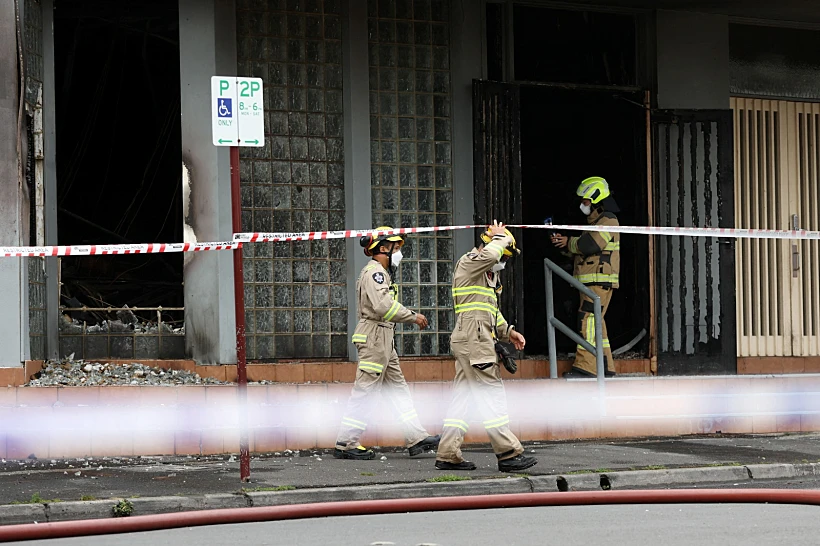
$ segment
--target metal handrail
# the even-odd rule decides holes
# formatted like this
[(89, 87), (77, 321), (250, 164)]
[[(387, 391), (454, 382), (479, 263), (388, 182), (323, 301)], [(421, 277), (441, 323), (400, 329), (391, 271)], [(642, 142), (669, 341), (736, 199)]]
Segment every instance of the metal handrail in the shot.
[[(605, 372), (603, 343), (602, 308), (600, 297), (582, 283), (570, 275), (559, 266), (545, 257), (545, 275), (546, 297), (547, 325), (550, 365), (550, 379), (557, 379), (557, 353), (555, 341), (555, 328), (559, 330), (596, 357), (597, 379), (600, 396), (601, 413), (605, 416)], [(587, 296), (593, 301), (595, 322), (595, 346), (591, 345), (576, 332), (557, 319), (554, 314), (553, 289), (553, 274), (556, 274), (575, 288)]]

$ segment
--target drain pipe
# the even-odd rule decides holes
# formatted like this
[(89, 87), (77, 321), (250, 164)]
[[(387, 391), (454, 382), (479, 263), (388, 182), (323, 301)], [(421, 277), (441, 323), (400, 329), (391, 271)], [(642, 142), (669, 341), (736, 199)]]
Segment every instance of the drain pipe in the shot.
[(0, 542), (49, 539), (70, 537), (139, 532), (198, 526), (287, 520), (326, 517), (420, 512), (551, 506), (688, 503), (764, 503), (820, 505), (820, 491), (806, 490), (751, 489), (741, 490), (705, 489), (685, 490), (642, 490), (482, 495), (462, 497), (421, 498), (320, 503), (296, 505), (208, 510), (121, 518), (0, 526)]

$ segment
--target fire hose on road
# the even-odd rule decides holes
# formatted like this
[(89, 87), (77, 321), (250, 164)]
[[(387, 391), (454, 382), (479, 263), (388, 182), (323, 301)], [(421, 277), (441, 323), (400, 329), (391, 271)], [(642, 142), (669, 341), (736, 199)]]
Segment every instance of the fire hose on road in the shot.
[(142, 532), (186, 527), (288, 520), (325, 517), (421, 512), (552, 506), (568, 506), (691, 503), (756, 503), (820, 505), (820, 491), (763, 489), (730, 490), (710, 489), (692, 490), (656, 490), (507, 494), (473, 496), (337, 502), (281, 506), (224, 509), (119, 518), (0, 526), (0, 542), (49, 539), (109, 534)]

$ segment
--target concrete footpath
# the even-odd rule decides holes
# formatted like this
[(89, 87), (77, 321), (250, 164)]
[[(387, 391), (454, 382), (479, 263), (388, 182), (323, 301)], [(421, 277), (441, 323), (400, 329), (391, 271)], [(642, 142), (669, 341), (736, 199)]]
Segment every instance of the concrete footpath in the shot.
[(820, 489), (820, 434), (772, 434), (764, 435), (717, 435), (643, 439), (526, 443), (526, 453), (539, 459), (539, 464), (518, 475), (501, 474), (489, 446), (467, 449), (464, 454), (480, 466), (474, 472), (445, 472), (434, 470), (435, 456), (431, 452), (411, 459), (405, 450), (379, 449), (374, 461), (340, 461), (325, 451), (282, 452), (253, 457), (250, 483), (240, 484), (238, 457), (164, 457), (27, 460), (3, 460), (0, 464), (0, 524), (7, 524), (112, 517), (116, 505), (121, 515), (138, 515), (217, 508), (231, 508), (334, 501), (557, 491), (693, 487), (777, 479), (816, 480)]

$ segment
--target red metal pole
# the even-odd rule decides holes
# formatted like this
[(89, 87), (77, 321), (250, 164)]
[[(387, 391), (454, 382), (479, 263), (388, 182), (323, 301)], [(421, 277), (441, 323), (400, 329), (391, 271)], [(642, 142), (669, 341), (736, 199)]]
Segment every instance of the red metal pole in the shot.
[[(243, 265), (243, 254), (241, 247), (233, 251), (236, 336), (239, 409), (240, 451), (240, 480), (247, 483), (250, 479), (250, 464), (247, 410), (247, 375), (244, 288)], [(241, 202), (239, 160), (239, 150), (238, 146), (231, 146), (230, 151), (232, 214), (232, 233), (241, 233)]]

